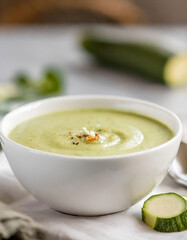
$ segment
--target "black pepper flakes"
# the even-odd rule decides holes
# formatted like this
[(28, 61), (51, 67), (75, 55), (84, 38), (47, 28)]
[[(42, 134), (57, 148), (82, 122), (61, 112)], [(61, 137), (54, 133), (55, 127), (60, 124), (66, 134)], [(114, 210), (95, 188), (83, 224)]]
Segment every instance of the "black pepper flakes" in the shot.
[(72, 143), (75, 144), (75, 142)]

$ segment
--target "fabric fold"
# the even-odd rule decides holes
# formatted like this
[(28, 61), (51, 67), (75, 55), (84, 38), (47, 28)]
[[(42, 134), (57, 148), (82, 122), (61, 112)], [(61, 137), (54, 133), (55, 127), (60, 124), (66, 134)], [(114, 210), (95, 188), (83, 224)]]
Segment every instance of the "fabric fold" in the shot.
[(14, 210), (7, 205), (3, 203), (0, 202), (0, 240), (10, 239), (27, 240), (40, 240), (38, 239), (45, 240), (50, 240), (55, 239), (55, 236), (45, 230), (36, 223), (30, 218), (29, 217)]

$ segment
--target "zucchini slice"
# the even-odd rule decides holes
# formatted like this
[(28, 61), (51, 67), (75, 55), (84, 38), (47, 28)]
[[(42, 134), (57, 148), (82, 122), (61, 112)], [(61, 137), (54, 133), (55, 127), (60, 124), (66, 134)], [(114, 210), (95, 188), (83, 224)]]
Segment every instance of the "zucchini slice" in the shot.
[(149, 226), (153, 229), (154, 229), (161, 232), (173, 232), (182, 231), (187, 229), (187, 207), (186, 200), (181, 196), (175, 193), (167, 193), (165, 194), (161, 194), (155, 195), (151, 197), (147, 200), (145, 202), (142, 209), (142, 220)]

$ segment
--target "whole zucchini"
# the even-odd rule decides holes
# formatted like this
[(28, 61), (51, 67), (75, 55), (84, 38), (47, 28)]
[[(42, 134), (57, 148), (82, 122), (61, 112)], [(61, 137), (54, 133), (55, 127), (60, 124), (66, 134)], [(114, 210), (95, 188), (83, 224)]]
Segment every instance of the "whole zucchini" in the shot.
[(133, 42), (122, 42), (108, 41), (95, 36), (90, 35), (86, 35), (82, 40), (82, 45), (84, 49), (90, 53), (101, 63), (107, 66), (117, 68), (135, 73), (141, 75), (150, 79), (150, 80), (166, 84), (173, 87), (182, 85), (187, 82), (187, 54), (176, 54), (172, 53), (165, 49), (155, 46), (149, 44), (145, 44)]

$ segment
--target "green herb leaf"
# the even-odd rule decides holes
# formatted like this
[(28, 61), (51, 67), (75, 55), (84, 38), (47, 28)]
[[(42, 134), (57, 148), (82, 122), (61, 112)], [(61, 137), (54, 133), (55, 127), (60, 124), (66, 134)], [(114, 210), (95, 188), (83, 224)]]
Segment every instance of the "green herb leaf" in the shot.
[(36, 90), (39, 92), (37, 93), (42, 95), (40, 96), (51, 94), (56, 94), (62, 92), (64, 89), (64, 83), (62, 73), (59, 69), (50, 67), (51, 68), (47, 68), (44, 72), (43, 77), (36, 85)]
[(61, 94), (64, 92), (65, 86), (64, 81), (64, 77), (61, 70), (59, 68), (55, 67), (47, 67), (44, 71), (40, 79), (32, 79), (25, 73), (18, 73), (14, 78), (10, 88), (7, 84), (3, 86), (2, 87), (1, 91), (4, 92), (2, 89), (3, 89), (7, 90), (5, 92), (10, 89), (10, 95), (8, 92), (0, 101), (0, 115), (4, 115), (7, 112), (24, 103), (25, 102), (27, 102), (47, 97), (56, 95)]
[(15, 76), (14, 80), (15, 84), (19, 86), (20, 87), (26, 87), (30, 86), (31, 80), (27, 74), (25, 73), (19, 73)]

